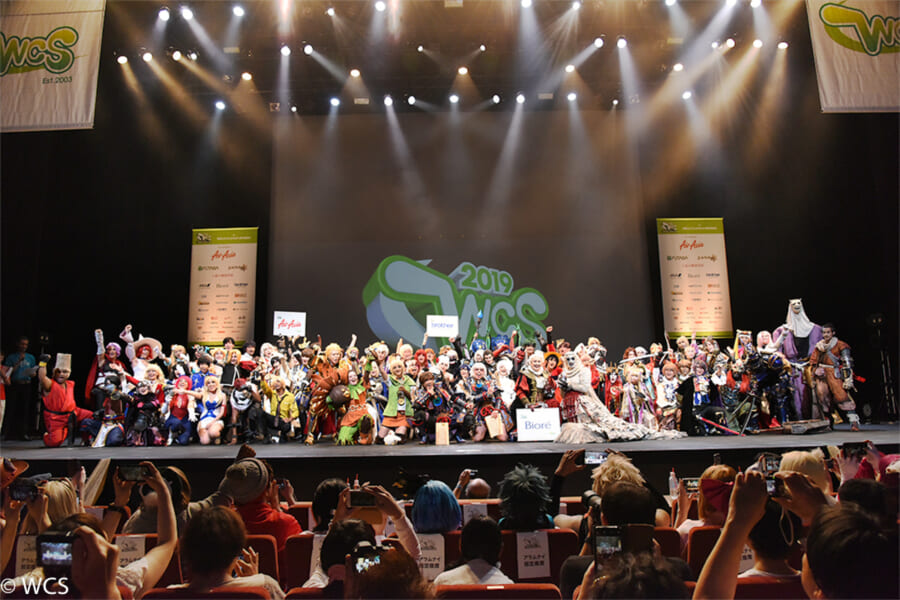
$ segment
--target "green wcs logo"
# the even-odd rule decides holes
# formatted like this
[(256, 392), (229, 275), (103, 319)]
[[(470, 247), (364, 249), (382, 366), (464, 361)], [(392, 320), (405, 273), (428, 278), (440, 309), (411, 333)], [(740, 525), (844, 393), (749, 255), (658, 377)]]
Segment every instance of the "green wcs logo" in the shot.
[(862, 10), (844, 5), (846, 3), (827, 3), (822, 6), (819, 12), (819, 16), (825, 27), (826, 33), (838, 44), (851, 50), (865, 53), (871, 56), (876, 56), (882, 53), (891, 53), (900, 52), (900, 18), (877, 15), (869, 17)]
[(72, 49), (79, 39), (79, 34), (73, 27), (63, 26), (55, 29), (46, 36), (42, 37), (30, 37), (8, 36), (0, 31), (0, 76), (44, 69), (54, 74), (61, 74), (67, 72), (74, 64), (75, 56)]

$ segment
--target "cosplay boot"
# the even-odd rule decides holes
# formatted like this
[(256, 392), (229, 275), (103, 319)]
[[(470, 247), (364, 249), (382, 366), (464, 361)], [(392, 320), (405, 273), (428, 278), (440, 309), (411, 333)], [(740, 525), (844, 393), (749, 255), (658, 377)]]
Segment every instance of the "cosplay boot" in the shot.
[(358, 443), (362, 445), (370, 445), (373, 443), (374, 429), (374, 423), (370, 415), (366, 415), (360, 419), (359, 426), (359, 432)]

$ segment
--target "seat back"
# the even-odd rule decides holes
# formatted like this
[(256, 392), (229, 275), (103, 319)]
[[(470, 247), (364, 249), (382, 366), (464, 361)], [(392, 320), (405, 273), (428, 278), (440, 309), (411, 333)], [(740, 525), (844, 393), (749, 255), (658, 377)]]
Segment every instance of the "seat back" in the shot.
[(660, 546), (661, 555), (669, 557), (681, 557), (680, 539), (680, 535), (677, 530), (671, 527), (654, 527), (654, 538)]
[(502, 531), (502, 538), (503, 545), (500, 559), (502, 571), (513, 580), (518, 582), (559, 584), (559, 575), (562, 564), (569, 556), (576, 555), (579, 551), (578, 536), (574, 531), (567, 529), (551, 529), (546, 531), (548, 535), (549, 561), (550, 575), (545, 577), (527, 579), (520, 577), (518, 572), (517, 543), (516, 531)]
[(289, 537), (286, 541), (284, 562), (285, 566), (282, 583), (286, 589), (299, 588), (309, 579), (313, 546), (314, 534), (310, 533), (303, 533)]
[[(167, 567), (160, 579), (155, 585), (162, 587), (179, 584), (184, 581), (181, 565), (180, 549), (177, 543), (175, 549)], [(116, 534), (113, 539), (113, 543), (117, 544), (124, 539), (133, 538), (144, 538), (144, 550), (145, 554), (157, 545), (158, 539), (157, 534)]]
[(692, 572), (699, 575), (706, 560), (718, 540), (721, 531), (719, 527), (711, 526), (702, 526), (693, 529), (690, 531), (686, 548), (686, 560)]
[(457, 599), (528, 599), (561, 600), (560, 590), (556, 585), (544, 583), (519, 583), (517, 584), (489, 585), (454, 585), (436, 586), (435, 593), (436, 598)]
[(324, 588), (311, 588), (296, 587), (290, 588), (286, 595), (286, 600), (308, 598), (324, 598)]
[(225, 586), (202, 592), (185, 588), (168, 589), (164, 588), (154, 588), (146, 592), (142, 598), (148, 600), (174, 600), (185, 599), (208, 600), (271, 600), (268, 590), (262, 587), (255, 587)]
[(279, 576), (279, 568), (277, 544), (276, 540), (272, 535), (251, 534), (246, 535), (246, 547), (252, 547), (259, 555), (259, 572), (270, 576), (277, 581), (280, 581)]
[(308, 501), (303, 501), (292, 505), (287, 508), (286, 511), (297, 520), (303, 530), (306, 531), (312, 529), (310, 518), (310, 513), (312, 502)]
[(738, 578), (734, 599), (763, 599), (784, 600), (807, 599), (800, 577), (784, 578), (785, 579), (764, 576), (754, 577)]

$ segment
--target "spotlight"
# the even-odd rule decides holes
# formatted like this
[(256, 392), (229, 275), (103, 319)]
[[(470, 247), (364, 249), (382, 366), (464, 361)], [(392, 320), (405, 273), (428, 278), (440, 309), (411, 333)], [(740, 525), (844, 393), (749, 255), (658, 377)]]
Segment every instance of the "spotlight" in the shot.
[(763, 42), (761, 39), (757, 39), (753, 41), (753, 46), (758, 49), (762, 47), (763, 46)]
[(242, 80), (247, 81), (251, 81), (252, 79), (252, 75), (250, 72), (244, 71), (241, 76)]
[(326, 13), (327, 15), (332, 17), (335, 16), (335, 10), (333, 7), (329, 7), (326, 11)]
[(415, 105), (416, 101), (416, 100), (415, 96), (411, 95), (407, 98), (407, 102), (410, 106)]
[(225, 102), (221, 100), (217, 100), (215, 103), (215, 108), (220, 111), (223, 111), (226, 107), (226, 106)]
[(493, 104), (499, 104), (501, 100), (500, 96), (496, 94), (492, 96), (492, 100)]
[(692, 92), (688, 90), (688, 91), (683, 92), (682, 97), (682, 99), (687, 100), (689, 100), (692, 96)]
[(174, 50), (171, 55), (172, 60), (173, 60), (177, 62), (181, 60), (183, 56), (181, 52), (178, 50)]
[(192, 11), (189, 7), (185, 6), (181, 8), (180, 13), (182, 17), (186, 20), (192, 20), (194, 15)]
[(298, 107), (296, 105), (292, 105), (291, 107), (291, 111), (292, 113), (296, 113), (298, 111)]
[(449, 96), (449, 100), (451, 104), (457, 104), (459, 101), (459, 96), (455, 94), (452, 94)]
[(520, 93), (516, 95), (516, 101), (518, 104), (522, 104), (525, 102), (525, 98), (524, 94)]
[(128, 63), (128, 57), (124, 55), (120, 55), (117, 57), (117, 61), (120, 65), (124, 65)]
[(627, 47), (627, 40), (623, 37), (619, 37), (617, 41), (617, 46), (619, 49), (623, 49)]
[(566, 73), (571, 73), (575, 71), (575, 66), (571, 64), (567, 64), (569, 65), (566, 65), (565, 70)]
[(732, 38), (728, 38), (725, 43), (728, 48), (734, 48), (735, 44), (735, 40)]
[(238, 17), (242, 17), (245, 15), (245, 11), (243, 7), (239, 5), (235, 5), (232, 10), (234, 16)]
[(337, 97), (333, 97), (330, 99), (330, 103), (332, 107), (337, 107), (340, 105), (340, 101)]
[(148, 63), (152, 61), (153, 60), (153, 56), (151, 52), (147, 51), (145, 51), (142, 55), (142, 59), (146, 62)]
[(713, 41), (711, 44), (711, 48), (715, 50), (716, 49), (719, 47), (719, 42), (717, 41)]
[(787, 49), (789, 45), (787, 42), (783, 41), (778, 43), (777, 47), (782, 50)]
[(359, 70), (355, 68), (352, 68), (349, 73), (351, 77), (355, 78), (359, 78), (361, 74)]
[(520, 4), (522, 8), (528, 8), (532, 6), (532, 0), (521, 0)]
[(424, 46), (422, 45), (418, 45), (417, 50), (419, 53), (424, 52)]
[(619, 100), (617, 99), (613, 99), (612, 104), (614, 107), (618, 106), (619, 102)]
[(382, 0), (378, 0), (375, 4), (375, 9), (379, 12), (384, 12), (386, 9), (386, 3)]
[(604, 40), (600, 37), (596, 37), (598, 38), (595, 38), (593, 43), (596, 48), (602, 48), (604, 44)]
[(312, 54), (314, 50), (312, 45), (307, 43), (304, 47), (304, 54), (308, 55)]
[(676, 0), (665, 0), (666, 7), (667, 6), (673, 6), (676, 4)]
[(737, 0), (726, 0), (726, 6), (730, 8), (730, 7), (734, 7), (737, 3)]
[(458, 68), (458, 74), (461, 75), (466, 75), (468, 74), (468, 70), (467, 67), (463, 66), (462, 66)]
[(383, 100), (384, 105), (387, 107), (391, 107), (393, 104), (393, 100), (391, 96), (390, 95), (386, 95)]
[(291, 54), (291, 50), (289, 46), (285, 45), (283, 45), (280, 50), (282, 56), (286, 57), (290, 55)]
[(753, 8), (757, 8), (761, 6), (761, 0), (751, 0), (750, 5)]
[(683, 66), (681, 63), (677, 63), (673, 65), (673, 71), (675, 72), (679, 72), (683, 71)]
[(574, 92), (570, 92), (567, 96), (568, 101), (573, 102), (577, 99), (577, 94)]
[(192, 51), (188, 54), (188, 58), (192, 61), (196, 61), (198, 58), (198, 54), (196, 51)]
[(171, 15), (170, 10), (166, 7), (164, 7), (159, 10), (158, 15), (158, 19), (165, 22), (169, 20)]
[(486, 50), (486, 46), (485, 44), (481, 44), (479, 47), (479, 49), (481, 52), (485, 52)]
[(581, 2), (578, 0), (574, 0), (572, 4), (572, 10), (579, 10), (581, 7)]

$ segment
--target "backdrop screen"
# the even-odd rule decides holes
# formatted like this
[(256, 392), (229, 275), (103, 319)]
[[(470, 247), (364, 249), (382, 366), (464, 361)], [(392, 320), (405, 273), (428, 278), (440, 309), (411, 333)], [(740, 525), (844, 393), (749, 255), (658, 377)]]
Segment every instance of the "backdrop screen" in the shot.
[(308, 316), (308, 334), (343, 343), (355, 332), (363, 344), (378, 338), (393, 344), (401, 337), (418, 345), (423, 338), (427, 315), (459, 315), (459, 333), (470, 339), (481, 311), (480, 335), (510, 334), (516, 328), (527, 337), (551, 324), (556, 336), (578, 341), (595, 334), (612, 349), (651, 341), (653, 318), (645, 232), (634, 161), (627, 147), (617, 143), (621, 122), (610, 112), (506, 112), (313, 116), (282, 122), (276, 132), (269, 268), (269, 309), (305, 311)]

